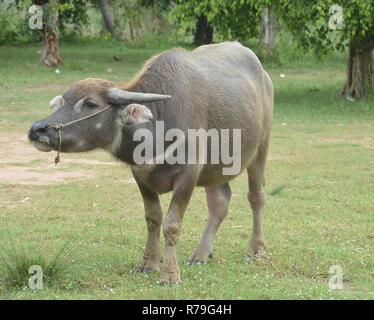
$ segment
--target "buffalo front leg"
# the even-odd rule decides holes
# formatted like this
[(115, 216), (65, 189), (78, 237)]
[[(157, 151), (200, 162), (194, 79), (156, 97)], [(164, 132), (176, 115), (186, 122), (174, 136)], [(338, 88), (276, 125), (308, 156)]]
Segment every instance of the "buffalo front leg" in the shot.
[(160, 267), (161, 254), (160, 233), (161, 226), (162, 220), (162, 211), (158, 195), (150, 190), (144, 187), (139, 185), (140, 190), (143, 198), (145, 212), (145, 216), (147, 227), (148, 232), (145, 250), (141, 261), (136, 268), (136, 273), (148, 273), (156, 271), (159, 271)]
[(209, 187), (205, 187), (208, 207), (209, 213), (208, 221), (205, 229), (198, 245), (191, 257), (189, 258), (188, 262), (192, 264), (200, 263), (204, 264), (207, 263), (208, 257), (212, 255), (212, 248), (215, 235), (220, 225), (224, 219), (228, 211), (229, 202), (231, 195), (231, 191), (230, 187), (228, 183), (219, 186)]
[(160, 284), (164, 285), (176, 283), (181, 283), (179, 268), (177, 258), (177, 244), (181, 229), (183, 217), (197, 180), (197, 168), (193, 167), (187, 167), (184, 172), (180, 174), (176, 181), (173, 189), (174, 191), (168, 211), (163, 223), (163, 233), (165, 240), (165, 254), (161, 271), (161, 275)]

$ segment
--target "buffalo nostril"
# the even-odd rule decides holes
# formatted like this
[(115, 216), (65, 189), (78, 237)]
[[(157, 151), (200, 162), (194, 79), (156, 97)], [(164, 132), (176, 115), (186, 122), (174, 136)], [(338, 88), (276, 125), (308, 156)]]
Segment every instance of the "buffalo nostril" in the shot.
[(40, 121), (37, 121), (33, 123), (31, 127), (31, 131), (33, 132), (42, 131), (46, 129), (47, 127), (47, 126), (44, 122)]
[(33, 123), (28, 133), (29, 138), (32, 140), (38, 140), (39, 138), (39, 134), (37, 133), (43, 132), (47, 127), (47, 125), (42, 121), (37, 121)]

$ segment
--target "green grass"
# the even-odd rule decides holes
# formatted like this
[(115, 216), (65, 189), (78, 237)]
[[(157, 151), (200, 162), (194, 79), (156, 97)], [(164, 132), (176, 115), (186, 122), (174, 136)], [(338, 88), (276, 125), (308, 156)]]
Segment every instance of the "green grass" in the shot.
[[(72, 274), (66, 286), (64, 281), (52, 281), (42, 290), (36, 291), (0, 284), (0, 299), (362, 299), (374, 299), (374, 96), (354, 102), (337, 99), (335, 95), (343, 85), (345, 76), (345, 55), (335, 54), (321, 62), (309, 57), (281, 66), (270, 64), (264, 66), (273, 80), (275, 88), (275, 111), (266, 180), (267, 199), (263, 220), (267, 249), (266, 258), (252, 262), (244, 259), (252, 223), (247, 196), (247, 180), (244, 174), (231, 182), (233, 194), (228, 215), (218, 232), (214, 248), (214, 258), (205, 266), (190, 266), (185, 262), (196, 246), (206, 223), (207, 213), (204, 190), (197, 187), (187, 210), (178, 247), (178, 256), (183, 285), (164, 288), (157, 284), (159, 275), (134, 275), (135, 267), (142, 257), (146, 234), (142, 200), (136, 184), (130, 183), (131, 171), (121, 164), (109, 165), (63, 162), (68, 156), (62, 155), (61, 169), (46, 168), (52, 162), (55, 155), (51, 153), (49, 162), (43, 157), (15, 165), (37, 170), (45, 168), (48, 173), (53, 171), (85, 170), (93, 173), (92, 177), (48, 185), (23, 185), (0, 182), (0, 234), (5, 235), (9, 229), (15, 242), (38, 250), (48, 244), (48, 252), (54, 252), (68, 239), (79, 233), (79, 255), (74, 263), (81, 267)], [(86, 77), (99, 77), (118, 82), (129, 81), (149, 57), (167, 48), (168, 44), (152, 45), (148, 48), (130, 48), (114, 42), (61, 43), (61, 55), (64, 61), (59, 75), (38, 65), (40, 45), (23, 45), (19, 47), (1, 46), (0, 54), (0, 147), (2, 151), (11, 146), (13, 135), (24, 135), (32, 122), (49, 114), (48, 102), (51, 98), (61, 93), (73, 82)], [(344, 290), (332, 290), (328, 289), (329, 267), (339, 264), (343, 270)], [(106, 161), (113, 161), (110, 156), (102, 152), (94, 152), (72, 158)], [(172, 195), (160, 196), (165, 213)], [(15, 163), (0, 163), (0, 171)], [(124, 59), (120, 63), (113, 61), (113, 54)], [(27, 196), (30, 200), (22, 202)]]

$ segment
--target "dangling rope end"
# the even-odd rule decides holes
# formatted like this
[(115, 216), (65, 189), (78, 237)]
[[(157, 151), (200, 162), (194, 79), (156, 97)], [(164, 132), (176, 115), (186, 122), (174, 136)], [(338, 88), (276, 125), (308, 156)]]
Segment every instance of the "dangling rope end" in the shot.
[(56, 165), (60, 162), (60, 158), (58, 154), (55, 158), (55, 166), (58, 166)]
[(56, 127), (57, 131), (58, 129), (59, 145), (57, 155), (55, 159), (55, 166), (57, 166), (57, 165), (60, 161), (60, 154), (62, 141), (61, 130), (63, 127), (63, 125), (61, 124)]

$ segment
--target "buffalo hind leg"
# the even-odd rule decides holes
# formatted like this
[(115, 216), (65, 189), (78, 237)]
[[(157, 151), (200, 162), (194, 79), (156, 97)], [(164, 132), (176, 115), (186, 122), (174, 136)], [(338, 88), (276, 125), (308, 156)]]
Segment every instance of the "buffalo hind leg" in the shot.
[(229, 185), (230, 184), (226, 183), (220, 186), (208, 187), (205, 188), (208, 207), (209, 213), (208, 221), (202, 236), (198, 245), (194, 252), (188, 260), (188, 263), (193, 264), (199, 263), (206, 264), (209, 256), (210, 258), (212, 255), (212, 248), (215, 235), (220, 225), (226, 216), (228, 211), (228, 207), (231, 195), (231, 190)]
[(141, 261), (136, 268), (136, 273), (148, 273), (158, 271), (160, 270), (161, 251), (160, 236), (160, 232), (162, 220), (162, 211), (158, 195), (150, 190), (140, 185), (139, 186), (143, 199), (145, 212), (145, 216), (147, 227), (148, 232), (145, 250)]
[(249, 189), (248, 198), (253, 214), (253, 223), (252, 234), (249, 243), (247, 254), (248, 258), (261, 257), (264, 255), (265, 243), (263, 234), (262, 229), (262, 221), (261, 223), (262, 210), (265, 203), (264, 182), (264, 175), (265, 161), (266, 157), (262, 158), (258, 156), (251, 165), (247, 168), (249, 185)]

